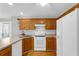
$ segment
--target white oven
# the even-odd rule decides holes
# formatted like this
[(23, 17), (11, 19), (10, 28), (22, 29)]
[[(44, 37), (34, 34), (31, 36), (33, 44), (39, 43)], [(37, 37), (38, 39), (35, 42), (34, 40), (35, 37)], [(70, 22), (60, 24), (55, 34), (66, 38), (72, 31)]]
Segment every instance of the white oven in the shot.
[(34, 50), (39, 51), (45, 51), (46, 49), (46, 38), (44, 37), (35, 37), (34, 40)]
[(34, 44), (34, 50), (39, 51), (45, 51), (46, 49), (46, 43), (45, 30), (45, 24), (35, 24), (36, 30), (35, 31)]

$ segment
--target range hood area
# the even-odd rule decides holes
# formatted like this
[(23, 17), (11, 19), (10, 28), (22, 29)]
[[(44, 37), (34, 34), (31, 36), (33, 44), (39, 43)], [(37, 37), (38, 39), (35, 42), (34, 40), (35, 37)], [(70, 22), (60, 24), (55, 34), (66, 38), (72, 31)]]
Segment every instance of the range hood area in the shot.
[(45, 36), (45, 24), (35, 24), (35, 36)]

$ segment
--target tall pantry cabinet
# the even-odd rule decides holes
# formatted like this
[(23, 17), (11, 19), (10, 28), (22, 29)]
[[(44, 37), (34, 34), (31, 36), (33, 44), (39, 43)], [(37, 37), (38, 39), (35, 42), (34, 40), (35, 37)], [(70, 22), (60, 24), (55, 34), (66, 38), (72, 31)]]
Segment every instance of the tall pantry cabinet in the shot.
[(79, 55), (78, 53), (79, 51), (78, 52), (79, 48), (78, 45), (79, 47), (78, 43), (79, 45), (79, 41), (78, 36), (79, 38), (78, 33), (79, 30), (78, 29), (79, 24), (78, 26), (79, 22), (78, 23), (79, 19), (78, 18), (79, 14), (78, 16), (79, 12), (78, 13), (79, 9), (77, 7), (75, 10), (63, 17), (57, 20), (57, 33), (56, 31), (57, 37), (56, 36), (57, 40), (57, 55), (60, 56), (75, 56)]

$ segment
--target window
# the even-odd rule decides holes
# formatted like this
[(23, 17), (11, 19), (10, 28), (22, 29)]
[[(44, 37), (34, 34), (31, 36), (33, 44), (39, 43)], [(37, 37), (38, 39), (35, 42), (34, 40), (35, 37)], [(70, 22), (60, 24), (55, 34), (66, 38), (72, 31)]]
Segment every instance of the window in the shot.
[(0, 22), (0, 39), (9, 38), (10, 36), (11, 31), (10, 22)]

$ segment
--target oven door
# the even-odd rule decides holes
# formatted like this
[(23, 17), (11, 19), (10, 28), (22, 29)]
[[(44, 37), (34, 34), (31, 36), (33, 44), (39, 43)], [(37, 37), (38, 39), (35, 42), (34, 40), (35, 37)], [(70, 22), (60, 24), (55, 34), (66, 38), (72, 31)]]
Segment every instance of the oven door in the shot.
[(44, 37), (35, 37), (34, 42), (34, 50), (39, 51), (45, 51), (46, 49), (46, 38)]

